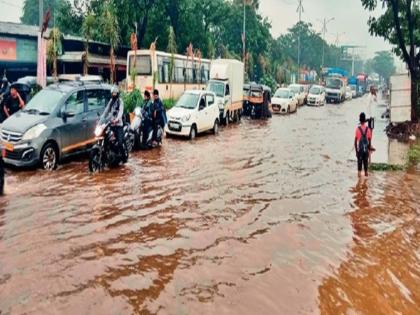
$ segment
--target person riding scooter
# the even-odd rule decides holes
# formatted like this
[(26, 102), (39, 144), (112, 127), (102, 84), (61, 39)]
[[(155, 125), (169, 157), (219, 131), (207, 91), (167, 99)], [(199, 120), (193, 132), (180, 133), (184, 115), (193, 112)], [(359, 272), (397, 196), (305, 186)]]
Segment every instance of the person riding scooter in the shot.
[(159, 126), (164, 130), (167, 120), (166, 112), (163, 104), (159, 96), (159, 91), (155, 89), (153, 92), (153, 100), (154, 98), (153, 105), (153, 140), (155, 145), (157, 144), (158, 140), (158, 128)]
[(118, 144), (119, 153), (123, 162), (127, 162), (127, 157), (125, 153), (124, 146), (124, 127), (123, 119), (124, 105), (123, 101), (120, 97), (120, 93), (117, 86), (113, 86), (111, 90), (111, 99), (106, 107), (104, 112), (101, 117), (101, 120), (110, 121), (112, 126), (112, 130), (117, 138)]
[(147, 146), (147, 142), (148, 138), (151, 128), (153, 128), (153, 104), (151, 100), (151, 96), (149, 91), (146, 90), (144, 93), (144, 102), (142, 108), (142, 113), (143, 119), (141, 129), (142, 127), (142, 146), (145, 147)]

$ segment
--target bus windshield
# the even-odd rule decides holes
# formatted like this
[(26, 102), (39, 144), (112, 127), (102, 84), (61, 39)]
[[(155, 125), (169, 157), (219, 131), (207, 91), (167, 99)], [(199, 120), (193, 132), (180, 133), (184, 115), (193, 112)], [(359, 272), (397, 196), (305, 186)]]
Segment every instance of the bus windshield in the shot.
[[(134, 55), (130, 56), (130, 63), (129, 67), (130, 71), (135, 68), (136, 75), (151, 75), (152, 73), (152, 66), (151, 59), (150, 55), (139, 55), (135, 56)], [(136, 61), (135, 67), (134, 65), (134, 61)], [(136, 60), (134, 59), (136, 56)]]

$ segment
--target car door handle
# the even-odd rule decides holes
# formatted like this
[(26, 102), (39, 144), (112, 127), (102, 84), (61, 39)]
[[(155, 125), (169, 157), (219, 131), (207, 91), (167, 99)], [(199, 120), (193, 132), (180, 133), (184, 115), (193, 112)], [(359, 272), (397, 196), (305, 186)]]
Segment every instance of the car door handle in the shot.
[(83, 123), (87, 122), (88, 118), (87, 120), (87, 117), (84, 117), (82, 120)]

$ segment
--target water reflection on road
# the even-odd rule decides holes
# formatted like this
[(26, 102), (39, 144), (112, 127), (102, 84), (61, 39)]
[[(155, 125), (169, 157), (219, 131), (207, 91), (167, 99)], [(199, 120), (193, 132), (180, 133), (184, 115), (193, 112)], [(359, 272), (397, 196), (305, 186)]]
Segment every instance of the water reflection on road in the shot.
[(169, 138), (160, 150), (136, 153), (125, 167), (95, 176), (88, 175), (86, 161), (70, 162), (52, 174), (37, 171), (13, 172), (8, 177), (7, 194), (0, 202), (0, 313), (161, 314), (312, 314), (393, 313), (416, 314), (420, 307), (419, 275), (420, 265), (418, 218), (420, 173), (377, 173), (361, 183), (356, 179), (354, 162), (350, 161), (354, 128), (363, 100), (355, 100), (340, 106), (332, 105), (321, 108), (301, 108), (297, 114), (289, 117), (274, 117), (268, 122), (246, 121), (222, 130), (219, 136), (203, 136), (192, 142)]

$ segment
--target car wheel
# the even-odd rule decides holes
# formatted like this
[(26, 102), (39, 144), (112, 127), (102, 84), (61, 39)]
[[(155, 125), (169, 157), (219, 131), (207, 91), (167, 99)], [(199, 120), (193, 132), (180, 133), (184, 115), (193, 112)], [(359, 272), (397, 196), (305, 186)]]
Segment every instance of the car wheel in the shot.
[(56, 169), (58, 164), (58, 157), (57, 150), (53, 144), (51, 143), (47, 143), (42, 150), (41, 155), (41, 160), (43, 170), (52, 171)]
[(189, 138), (190, 140), (194, 140), (196, 138), (197, 132), (195, 125), (194, 124), (191, 128)]
[(219, 124), (217, 118), (216, 121), (214, 123), (213, 130), (213, 134), (217, 135), (219, 132)]

